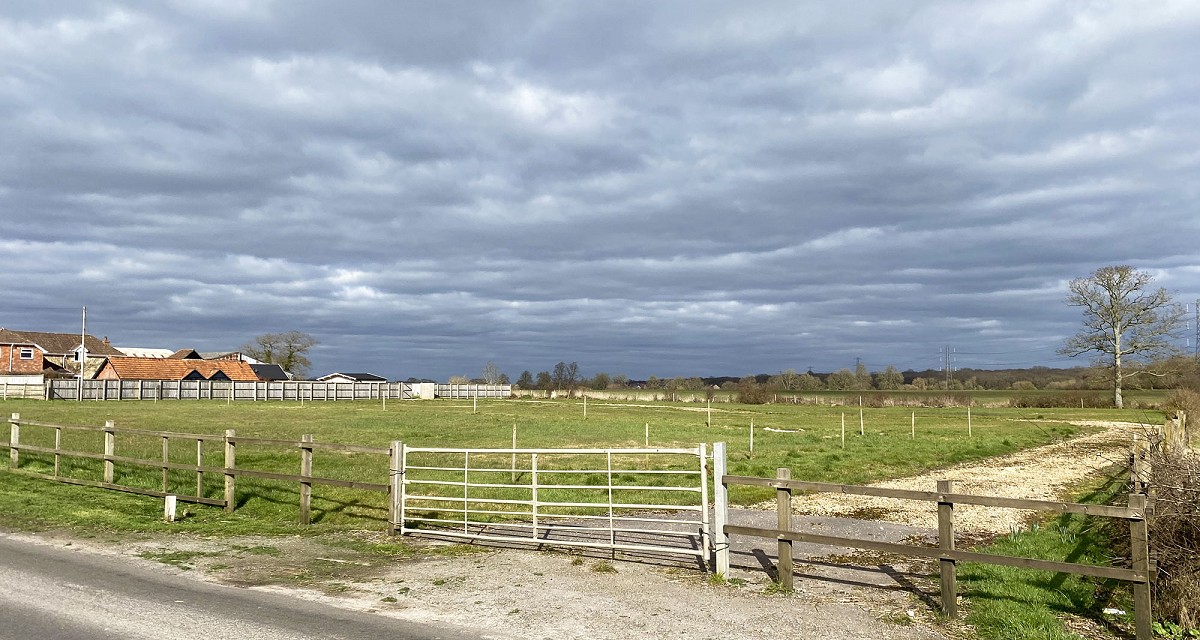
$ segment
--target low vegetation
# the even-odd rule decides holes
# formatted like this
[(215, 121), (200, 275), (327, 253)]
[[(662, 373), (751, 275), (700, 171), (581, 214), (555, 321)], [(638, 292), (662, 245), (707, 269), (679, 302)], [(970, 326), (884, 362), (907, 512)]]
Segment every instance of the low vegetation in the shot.
[[(981, 637), (991, 640), (1073, 640), (1082, 637), (1119, 637), (1132, 627), (1132, 601), (1127, 583), (1081, 576), (986, 564), (964, 563), (959, 568), (960, 587), (966, 597), (967, 609), (966, 621), (973, 625)], [(1111, 566), (1115, 541), (1128, 539), (1128, 525), (1105, 518), (1066, 514), (1057, 517), (1040, 519), (1025, 529), (997, 539), (978, 550), (986, 553)], [(1081, 491), (1075, 500), (1088, 503), (1115, 503), (1126, 497), (1128, 472), (1124, 467), (1114, 467), (1106, 477)]]

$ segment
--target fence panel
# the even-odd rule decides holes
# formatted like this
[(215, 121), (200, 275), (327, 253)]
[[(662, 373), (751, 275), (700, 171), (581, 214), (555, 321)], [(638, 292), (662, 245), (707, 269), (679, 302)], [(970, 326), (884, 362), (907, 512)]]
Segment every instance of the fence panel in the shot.
[[(180, 400), (297, 401), (414, 399), (412, 383), (331, 383), (311, 381), (252, 381), (190, 380), (177, 381), (139, 380), (84, 380), (82, 386), (83, 400)], [(0, 383), (0, 398), (43, 398), (59, 400), (79, 400), (81, 383), (76, 379), (55, 379), (39, 385), (20, 385)], [(498, 391), (489, 391), (494, 395), (478, 397), (505, 397)]]
[(399, 474), (400, 479), (395, 528), (402, 534), (427, 534), (472, 540), (552, 546), (607, 549), (616, 552), (695, 556), (707, 563), (710, 541), (706, 449), (703, 444), (694, 449), (468, 449), (400, 447)]

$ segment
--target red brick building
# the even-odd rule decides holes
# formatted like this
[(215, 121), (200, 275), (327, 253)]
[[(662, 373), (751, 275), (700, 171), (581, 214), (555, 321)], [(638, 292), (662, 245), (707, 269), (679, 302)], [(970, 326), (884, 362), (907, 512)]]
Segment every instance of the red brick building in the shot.
[[(0, 376), (38, 378), (34, 383), (40, 383), (44, 377), (66, 377), (78, 375), (79, 369), (76, 352), (80, 346), (81, 336), (77, 334), (19, 331), (0, 328)], [(101, 340), (88, 334), (83, 343), (87, 349), (87, 360), (84, 367), (85, 376), (91, 378), (108, 356), (123, 355), (108, 343), (107, 339)]]

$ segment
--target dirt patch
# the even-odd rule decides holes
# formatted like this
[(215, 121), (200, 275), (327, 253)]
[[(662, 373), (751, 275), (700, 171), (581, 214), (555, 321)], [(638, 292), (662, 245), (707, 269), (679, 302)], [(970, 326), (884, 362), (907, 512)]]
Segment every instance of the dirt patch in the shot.
[[(1149, 425), (1133, 423), (1087, 421), (1072, 424), (1103, 428), (1098, 433), (982, 461), (962, 464), (915, 476), (876, 483), (869, 486), (926, 491), (934, 491), (938, 480), (953, 479), (955, 493), (1043, 500), (1059, 500), (1065, 489), (1109, 466), (1123, 462), (1129, 454), (1133, 433), (1143, 433)], [(794, 511), (801, 514), (853, 518), (868, 514), (874, 519), (926, 529), (937, 529), (936, 505), (927, 502), (835, 494), (815, 494), (796, 497), (793, 501)], [(1005, 534), (1020, 528), (1032, 514), (1028, 511), (958, 504), (955, 508), (955, 528), (966, 534)], [(774, 501), (751, 508), (770, 508)]]
[(570, 554), (552, 551), (498, 550), (412, 538), (398, 539), (365, 530), (336, 537), (248, 538), (203, 538), (188, 536), (160, 536), (118, 541), (84, 540), (50, 533), (28, 536), (49, 544), (70, 545), (90, 551), (125, 556), (133, 562), (153, 563), (165, 570), (240, 587), (274, 591), (338, 606), (412, 621), (447, 625), (495, 639), (580, 638), (622, 640), (632, 637), (721, 638), (771, 639), (780, 638), (946, 638), (931, 609), (905, 592), (864, 585), (838, 588), (797, 578), (797, 591), (780, 595), (766, 572), (754, 571), (721, 585), (693, 565), (613, 561), (606, 556)]

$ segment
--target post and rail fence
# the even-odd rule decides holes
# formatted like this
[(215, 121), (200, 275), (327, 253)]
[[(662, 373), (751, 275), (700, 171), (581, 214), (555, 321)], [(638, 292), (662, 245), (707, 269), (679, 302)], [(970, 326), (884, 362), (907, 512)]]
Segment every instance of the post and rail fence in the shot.
[[(939, 563), (942, 612), (949, 617), (957, 616), (956, 562), (966, 561), (1105, 578), (1133, 583), (1135, 631), (1139, 640), (1148, 640), (1152, 637), (1151, 584), (1156, 568), (1150, 554), (1147, 520), (1148, 497), (1140, 493), (1129, 493), (1126, 505), (1117, 506), (1020, 499), (955, 493), (952, 480), (939, 480), (936, 491), (921, 491), (792, 480), (789, 469), (779, 468), (775, 478), (735, 476), (725, 474), (725, 443), (714, 444), (715, 501), (717, 506), (715, 521), (716, 572), (726, 574), (729, 570), (729, 535), (741, 535), (778, 540), (778, 575), (782, 587), (791, 589), (793, 572), (791, 548), (794, 541), (937, 559)], [(1129, 522), (1132, 568), (1112, 567), (991, 554), (955, 549), (954, 509), (956, 505), (974, 505), (1115, 518)], [(937, 546), (931, 547), (807, 533), (793, 530), (791, 524), (791, 499), (794, 491), (869, 496), (930, 502), (937, 504), (938, 522)], [(727, 492), (731, 485), (766, 487), (776, 489), (778, 521), (776, 529), (730, 525), (722, 506), (728, 503)]]

